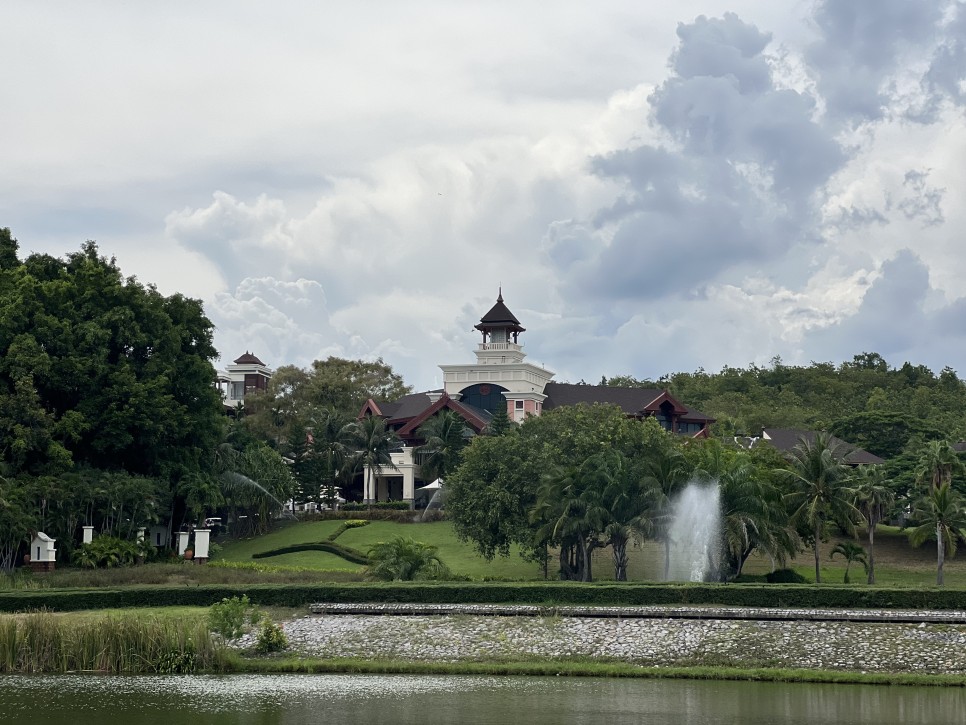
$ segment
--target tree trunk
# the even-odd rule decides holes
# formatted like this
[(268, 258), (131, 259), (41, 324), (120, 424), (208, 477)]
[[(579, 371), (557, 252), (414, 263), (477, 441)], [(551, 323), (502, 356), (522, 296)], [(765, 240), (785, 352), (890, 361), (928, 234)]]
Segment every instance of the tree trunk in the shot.
[(813, 547), (815, 567), (816, 583), (821, 583), (819, 552), (821, 526), (820, 522), (816, 522), (814, 537)]
[(615, 581), (627, 581), (627, 570), (628, 558), (626, 549), (627, 543), (627, 538), (614, 538), (612, 541), (612, 550), (615, 569)]
[(580, 537), (579, 542), (582, 560), (582, 572), (581, 581), (586, 582), (591, 582), (592, 578), (589, 543), (584, 537)]
[(663, 581), (669, 581), (670, 563), (670, 559), (671, 541), (669, 535), (665, 539), (665, 547), (664, 568), (664, 572)]
[(942, 586), (944, 585), (944, 573), (943, 569), (944, 563), (944, 543), (942, 535), (942, 526), (937, 522), (936, 532), (937, 536), (937, 560), (938, 564), (937, 571), (937, 585)]
[(874, 535), (876, 523), (875, 519), (870, 519), (868, 533), (869, 541), (868, 564), (868, 584), (871, 585), (875, 584), (874, 559)]

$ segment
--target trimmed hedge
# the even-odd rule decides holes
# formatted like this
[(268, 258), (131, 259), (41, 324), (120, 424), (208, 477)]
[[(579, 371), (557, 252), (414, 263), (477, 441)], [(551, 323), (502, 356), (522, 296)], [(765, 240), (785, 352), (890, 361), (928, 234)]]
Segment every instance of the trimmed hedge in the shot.
[(369, 559), (365, 556), (354, 550), (332, 541), (318, 542), (292, 545), (253, 554), (251, 559), (261, 559), (291, 553), (307, 551), (320, 551), (334, 554), (352, 563), (363, 565), (369, 565)]
[(401, 583), (335, 583), (304, 585), (224, 585), (173, 587), (131, 587), (108, 589), (39, 590), (0, 592), (0, 611), (20, 611), (44, 608), (58, 611), (147, 606), (208, 606), (226, 597), (247, 595), (254, 604), (265, 606), (302, 606), (316, 602), (345, 603), (482, 603), (564, 605), (707, 605), (787, 608), (966, 609), (966, 589), (897, 589), (841, 586), (730, 584), (588, 584), (557, 582), (504, 583), (425, 582)]
[(375, 502), (370, 504), (358, 502), (348, 502), (341, 505), (341, 510), (353, 512), (375, 510), (373, 511), (386, 510), (397, 510), (410, 511), (412, 507), (410, 503), (406, 501), (391, 501), (387, 502)]

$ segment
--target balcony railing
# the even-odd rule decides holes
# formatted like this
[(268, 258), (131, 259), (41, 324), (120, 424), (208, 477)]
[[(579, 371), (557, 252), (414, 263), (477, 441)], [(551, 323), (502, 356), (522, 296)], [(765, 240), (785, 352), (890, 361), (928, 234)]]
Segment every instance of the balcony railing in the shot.
[(478, 349), (482, 351), (517, 351), (521, 350), (520, 344), (501, 342), (491, 342), (489, 343), (479, 343)]

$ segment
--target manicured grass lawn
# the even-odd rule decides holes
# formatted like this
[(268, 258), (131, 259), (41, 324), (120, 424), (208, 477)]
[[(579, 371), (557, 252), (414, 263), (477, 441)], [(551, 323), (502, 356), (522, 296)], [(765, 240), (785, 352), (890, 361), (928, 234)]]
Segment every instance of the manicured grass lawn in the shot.
[(269, 566), (287, 566), (330, 571), (362, 571), (365, 567), (346, 560), (341, 557), (331, 553), (319, 551), (303, 551), (262, 558), (256, 561)]
[(325, 520), (300, 523), (287, 523), (267, 534), (249, 539), (228, 542), (224, 544), (222, 549), (215, 558), (230, 561), (250, 561), (253, 554), (297, 544), (324, 541), (338, 529), (344, 522), (337, 520)]

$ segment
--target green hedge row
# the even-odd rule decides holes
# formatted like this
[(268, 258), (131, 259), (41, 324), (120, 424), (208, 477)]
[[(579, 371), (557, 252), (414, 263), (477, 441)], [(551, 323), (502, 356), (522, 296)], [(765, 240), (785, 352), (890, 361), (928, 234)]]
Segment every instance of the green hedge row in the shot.
[(352, 563), (368, 565), (369, 561), (368, 557), (354, 550), (331, 541), (318, 542), (292, 545), (253, 554), (252, 559), (261, 559), (284, 554), (308, 551), (321, 551), (334, 554)]
[(588, 584), (553, 582), (511, 583), (414, 582), (410, 583), (337, 583), (310, 585), (218, 585), (175, 587), (135, 587), (89, 590), (39, 590), (0, 592), (0, 611), (20, 611), (44, 608), (61, 611), (115, 607), (192, 605), (207, 606), (226, 597), (247, 595), (254, 603), (265, 606), (302, 606), (313, 602), (352, 603), (483, 603), (563, 605), (702, 605), (797, 608), (966, 609), (966, 590), (946, 589), (919, 590), (837, 586), (705, 584), (675, 585), (653, 584)]
[(411, 510), (411, 504), (406, 501), (390, 501), (386, 502), (363, 503), (361, 502), (348, 502), (341, 505), (341, 510), (353, 512), (375, 510), (402, 510), (407, 511)]

